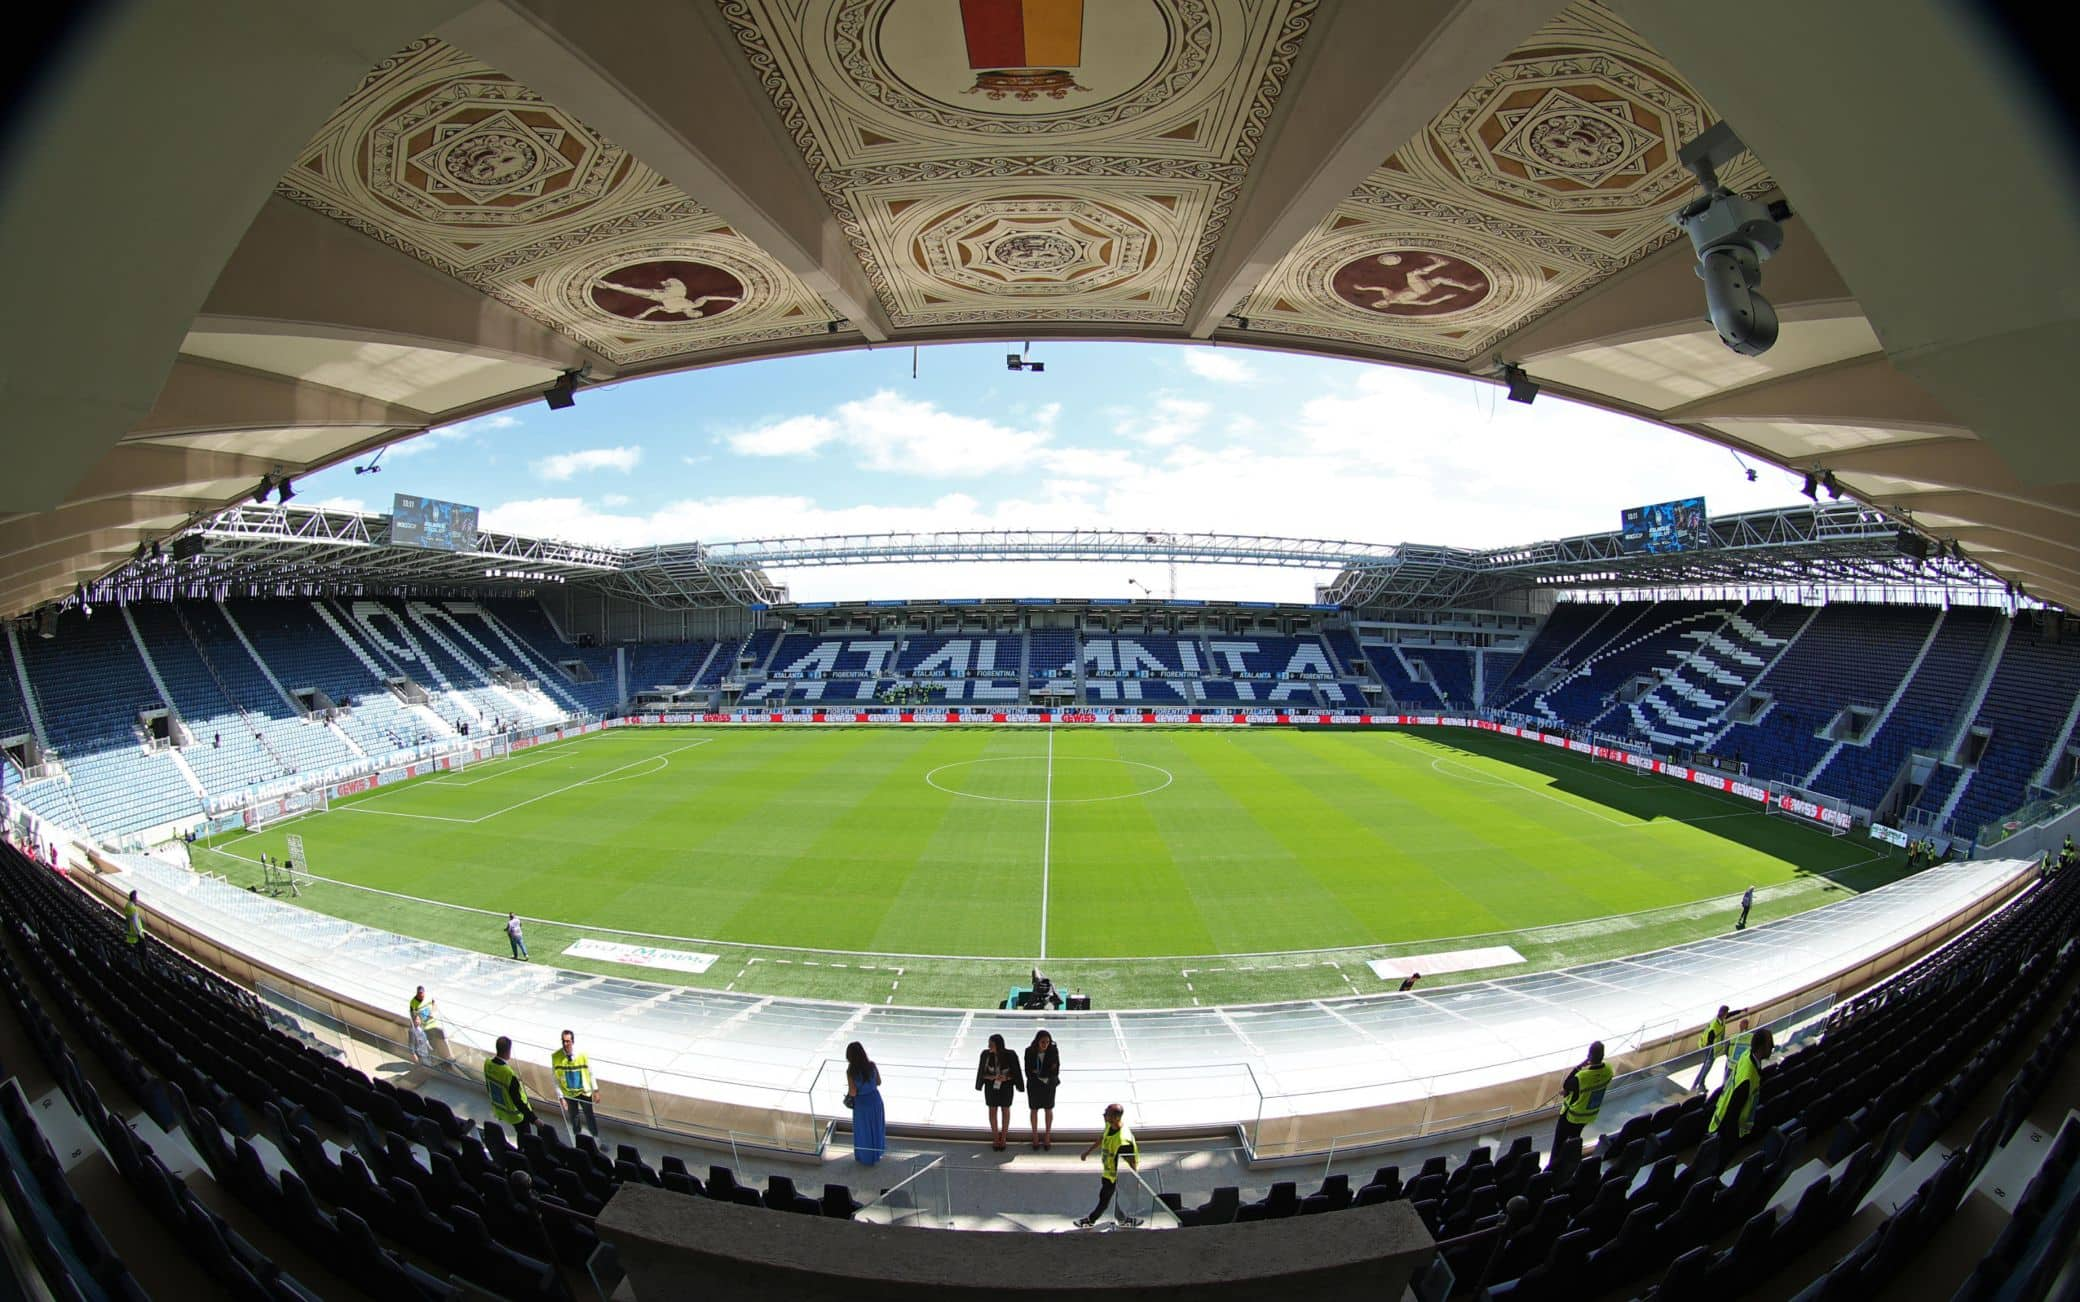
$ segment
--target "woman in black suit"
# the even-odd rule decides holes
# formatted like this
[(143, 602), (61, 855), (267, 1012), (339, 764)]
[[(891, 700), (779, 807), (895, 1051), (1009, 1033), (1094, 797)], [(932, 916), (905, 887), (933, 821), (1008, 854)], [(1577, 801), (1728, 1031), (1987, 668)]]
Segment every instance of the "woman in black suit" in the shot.
[(988, 1048), (980, 1054), (975, 1087), (984, 1092), (990, 1119), (993, 1149), (1000, 1151), (1006, 1147), (1010, 1112), (1014, 1092), (1025, 1087), (1017, 1055), (1009, 1051), (1001, 1034), (991, 1034)]
[[(1051, 1133), (1054, 1114), (1056, 1092), (1061, 1072), (1059, 1052), (1048, 1031), (1040, 1030), (1024, 1053), (1024, 1062), (1033, 1150), (1051, 1149)], [(1041, 1130), (1041, 1114), (1046, 1113), (1045, 1131)]]

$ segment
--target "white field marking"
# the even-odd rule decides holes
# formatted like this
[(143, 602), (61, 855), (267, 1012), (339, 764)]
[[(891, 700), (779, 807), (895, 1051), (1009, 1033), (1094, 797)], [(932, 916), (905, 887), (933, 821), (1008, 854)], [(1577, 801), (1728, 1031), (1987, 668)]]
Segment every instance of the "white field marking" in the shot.
[[(608, 734), (598, 733), (567, 737), (559, 740), (540, 742), (525, 749), (530, 759), (519, 768), (567, 758), (583, 744)], [(493, 767), (495, 771), (470, 781), (456, 781), (443, 776), (429, 776), (408, 780), (409, 787), (437, 785), (470, 786), (519, 769), (507, 767), (515, 762), (509, 752), (507, 760), (487, 760), (478, 762), (480, 767)], [(397, 795), (407, 789), (407, 785), (387, 785), (348, 797), (346, 803), (358, 805)]]
[[(1443, 937), (1290, 950), (1208, 954), (1078, 956), (1054, 962), (1116, 963), (1291, 958), (1364, 950), (1401, 948), (1416, 945), (1443, 945), (1499, 937), (1521, 937), (1527, 941), (1577, 938), (1587, 935), (1638, 928), (1637, 918), (1663, 914), (1676, 921), (1738, 906), (1739, 892), (1631, 912), (1536, 926)], [(866, 958), (947, 961), (1027, 962), (1031, 956), (1011, 955), (943, 954), (896, 951), (862, 951), (793, 946), (651, 932), (520, 914), (522, 921), (572, 930), (719, 947), (792, 953), (815, 953)], [(308, 880), (423, 905), (496, 918), (508, 912), (423, 897), (310, 873)], [(1803, 893), (1813, 881), (1829, 881), (1828, 875), (1816, 873), (1757, 889), (1757, 901)], [(1187, 973), (1272, 970), (1281, 967), (1311, 967), (1315, 961), (1230, 968), (1209, 966), (1182, 969)], [(208, 847), (208, 852), (259, 867), (259, 860), (219, 847)], [(1829, 871), (1835, 874), (1852, 870), (1884, 857), (1874, 850), (1858, 861)], [(790, 963), (790, 959), (755, 957), (748, 961)]]
[[(638, 765), (655, 761), (666, 761), (667, 768), (669, 756), (694, 747), (708, 744), (713, 739), (700, 739), (654, 756), (645, 756), (588, 778), (582, 779), (517, 802), (474, 818), (461, 818), (368, 808), (365, 802), (336, 806), (341, 811), (469, 825), (479, 824), (539, 801), (608, 779)], [(648, 773), (630, 776), (650, 776), (661, 769)]]
[(545, 764), (570, 758), (569, 752), (565, 752), (538, 757), (515, 765), (509, 760), (504, 763), (497, 763), (490, 761), (478, 761), (476, 767), (491, 767), (495, 771), (465, 780), (443, 777), (432, 778), (420, 784), (425, 786), (472, 787), (506, 775), (523, 771)]
[[(1605, 822), (1628, 827), (1645, 825), (1643, 821), (1631, 821), (1613, 817), (1596, 809), (1584, 806), (1533, 786), (1497, 776), (1483, 773), (1461, 762), (1445, 758), (1437, 758), (1430, 761), (1433, 770), (1446, 777), (1457, 777), (1460, 781), (1478, 785), (1488, 785), (1509, 788), (1546, 799), (1582, 814), (1600, 819)], [(1444, 765), (1467, 771), (1471, 775), (1451, 773)]]
[[(1470, 784), (1510, 787), (1546, 798), (1626, 828), (1642, 828), (1658, 823), (1681, 823), (1687, 825), (1725, 819), (1767, 817), (1762, 808), (1742, 809), (1723, 814), (1704, 815), (1688, 818), (1657, 817), (1649, 819), (1630, 820), (1614, 818), (1566, 800), (1532, 785), (1521, 783), (1495, 775), (1480, 773), (1469, 765), (1441, 756), (1431, 761), (1432, 769), (1444, 776)], [(1661, 783), (1639, 784), (1618, 783), (1627, 790), (1644, 790)], [(1470, 770), (1470, 775), (1453, 774), (1440, 765)]]
[[(1164, 775), (1164, 780), (1158, 785), (1139, 791), (1104, 797), (1071, 798), (1053, 802), (1049, 796), (1038, 802), (1029, 798), (982, 795), (941, 786), (933, 780), (935, 775), (948, 769), (976, 764), (1029, 761), (1033, 756), (997, 756), (950, 762), (936, 767), (923, 775), (926, 784), (940, 791), (963, 798), (1001, 803), (1057, 803), (1068, 804), (1099, 803), (1148, 796), (1165, 789), (1175, 781), (1175, 773), (1158, 765), (1109, 757), (1093, 756), (1063, 757), (1065, 761), (1108, 763), (1150, 769)], [(1051, 757), (1048, 778), (1051, 790)]]
[(1054, 743), (1054, 727), (1050, 723), (1047, 738), (1047, 759), (1045, 797), (1043, 804), (1043, 868), (1040, 908), (1040, 932), (1038, 957), (1044, 960), (1047, 955), (1048, 902), (1049, 896), (1051, 844), (1052, 776)]

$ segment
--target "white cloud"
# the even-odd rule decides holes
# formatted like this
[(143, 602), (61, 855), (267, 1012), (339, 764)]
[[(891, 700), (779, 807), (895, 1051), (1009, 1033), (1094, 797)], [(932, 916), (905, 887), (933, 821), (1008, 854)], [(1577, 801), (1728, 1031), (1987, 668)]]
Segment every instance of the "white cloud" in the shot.
[(730, 436), (728, 441), (734, 451), (749, 456), (787, 456), (813, 453), (838, 438), (840, 432), (836, 423), (824, 417), (811, 415), (794, 417)]
[(362, 498), (335, 496), (322, 499), (308, 504), (319, 509), (343, 511), (364, 514), (371, 514), (371, 509)]
[(1052, 436), (1049, 429), (1059, 408), (1054, 403), (1040, 409), (1031, 417), (1036, 428), (1024, 429), (949, 412), (930, 402), (906, 398), (890, 390), (880, 390), (868, 398), (841, 403), (830, 416), (800, 415), (729, 436), (730, 446), (739, 453), (756, 456), (804, 456), (836, 444), (850, 449), (859, 468), (939, 478), (976, 477), (1029, 468)]
[(1157, 398), (1148, 410), (1129, 415), (1115, 423), (1115, 431), (1123, 436), (1152, 447), (1172, 447), (1190, 440), (1201, 431), (1213, 411), (1212, 404), (1204, 401), (1166, 396)]
[[(1372, 366), (1325, 377), (1298, 406), (1238, 392), (1235, 404), (1160, 396), (1139, 412), (1104, 412), (1098, 438), (1049, 437), (1042, 409), (1000, 421), (963, 416), (889, 392), (731, 437), (731, 442), (792, 425), (753, 448), (824, 447), (845, 451), (857, 467), (906, 470), (915, 480), (1002, 469), (1029, 471), (921, 502), (878, 506), (876, 486), (845, 474), (804, 480), (799, 492), (730, 495), (730, 456), (696, 481), (716, 495), (632, 508), (611, 498), (545, 497), (486, 507), (486, 528), (585, 543), (628, 545), (843, 533), (1087, 528), (1238, 533), (1479, 547), (1511, 545), (1615, 528), (1619, 507), (1703, 493), (1716, 514), (1792, 503), (1795, 487), (1773, 472), (1750, 486), (1721, 446), (1546, 396), (1531, 408), (1504, 403), (1485, 387)], [(967, 565), (836, 567), (780, 575), (798, 599), (1021, 595), (1127, 595), (1127, 577), (1162, 592), (1168, 577), (1161, 565), (992, 563)], [(1180, 596), (1305, 601), (1328, 575), (1295, 570), (1181, 566)]]
[(540, 478), (552, 481), (565, 481), (580, 473), (598, 470), (632, 471), (641, 459), (641, 448), (637, 446), (618, 446), (555, 454), (531, 463), (534, 473)]
[(631, 498), (624, 494), (606, 494), (601, 497), (601, 504), (606, 507), (618, 509), (630, 504)]
[(1186, 369), (1199, 378), (1218, 383), (1244, 384), (1254, 382), (1259, 378), (1258, 373), (1247, 361), (1231, 352), (1218, 351), (1212, 348), (1189, 348), (1183, 352), (1183, 361)]

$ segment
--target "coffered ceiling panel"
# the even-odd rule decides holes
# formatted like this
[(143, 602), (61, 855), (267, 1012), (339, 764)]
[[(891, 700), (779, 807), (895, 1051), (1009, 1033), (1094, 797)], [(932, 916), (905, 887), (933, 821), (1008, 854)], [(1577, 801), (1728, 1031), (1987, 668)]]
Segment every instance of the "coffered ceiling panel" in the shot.
[(1180, 324), (1208, 257), (1220, 236), (1276, 100), (1308, 30), (1314, 0), (721, 0), (721, 8), (897, 326), (1053, 320)]
[[(1677, 236), (1667, 217), (1696, 191), (1677, 151), (1716, 117), (1668, 63), (1601, 5), (1584, 0), (1563, 11), (1474, 84), (1383, 164), (1279, 264), (1236, 311), (1251, 329), (1375, 346), (1463, 364), (1490, 352), (1513, 331)], [(1771, 183), (1750, 155), (1720, 176), (1744, 193), (1765, 191)]]
[(323, 126), (277, 187), (280, 194), (338, 219), (470, 284), (620, 364), (823, 332), (835, 315), (796, 278), (639, 160), (512, 79), (436, 39), (427, 37), (378, 66)]

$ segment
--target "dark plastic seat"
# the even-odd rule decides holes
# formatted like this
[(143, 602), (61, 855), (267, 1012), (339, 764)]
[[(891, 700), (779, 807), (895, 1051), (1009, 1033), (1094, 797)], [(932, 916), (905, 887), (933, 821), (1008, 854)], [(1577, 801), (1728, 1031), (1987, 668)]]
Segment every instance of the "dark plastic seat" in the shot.
[(763, 1203), (768, 1209), (812, 1215), (821, 1215), (821, 1206), (817, 1201), (798, 1192), (791, 1177), (776, 1174), (769, 1176), (768, 1185), (763, 1195)]
[(1201, 1225), (1216, 1225), (1232, 1223), (1237, 1219), (1240, 1205), (1239, 1188), (1232, 1186), (1220, 1186), (1213, 1189), (1207, 1202), (1191, 1210), (1193, 1223)]
[(1377, 1169), (1373, 1177), (1363, 1189), (1382, 1189), (1387, 1191), (1382, 1200), (1390, 1201), (1401, 1196), (1402, 1188), (1398, 1166), (1386, 1166)]
[(842, 1184), (826, 1183), (820, 1208), (824, 1217), (852, 1220), (863, 1205), (853, 1198), (848, 1187)]
[(1347, 1174), (1338, 1173), (1327, 1176), (1319, 1189), (1301, 1200), (1299, 1213), (1305, 1215), (1342, 1210), (1352, 1205), (1354, 1199)]

